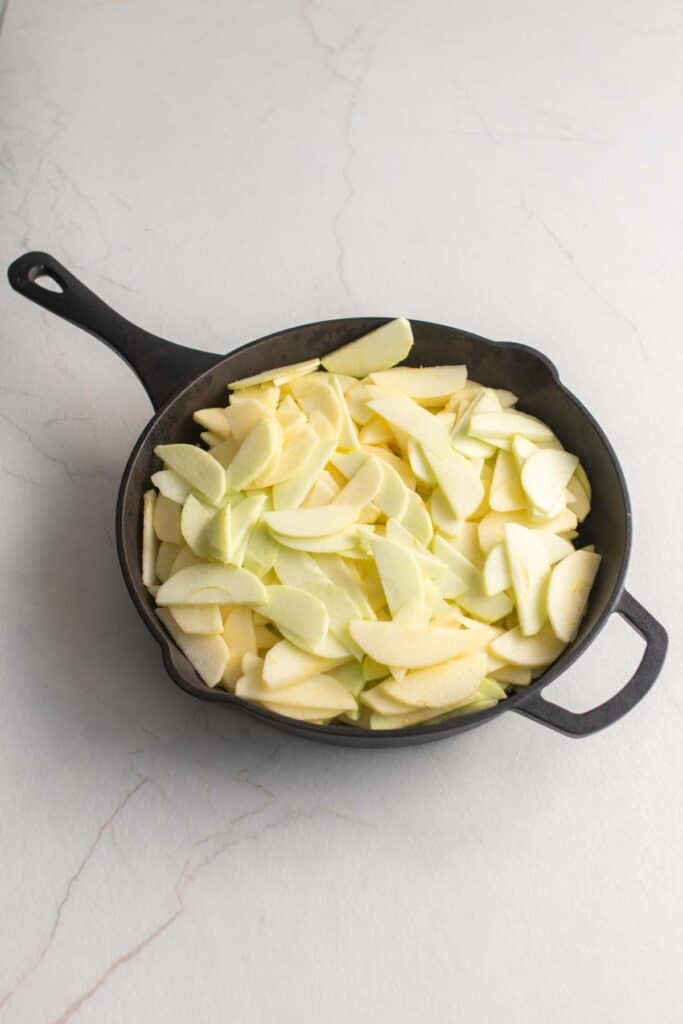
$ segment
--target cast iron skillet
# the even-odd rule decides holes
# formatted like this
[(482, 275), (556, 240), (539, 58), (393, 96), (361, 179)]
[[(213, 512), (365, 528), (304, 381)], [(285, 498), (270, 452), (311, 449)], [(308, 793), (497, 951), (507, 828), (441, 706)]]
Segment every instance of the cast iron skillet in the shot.
[[(86, 330), (115, 350), (139, 376), (156, 411), (135, 444), (122, 477), (116, 512), (118, 554), (126, 584), (141, 617), (161, 647), (167, 672), (179, 686), (195, 697), (237, 705), (250, 714), (296, 735), (342, 745), (389, 747), (427, 742), (479, 726), (512, 709), (570, 736), (584, 736), (608, 726), (630, 711), (647, 693), (661, 670), (667, 647), (666, 631), (623, 587), (631, 543), (631, 513), (627, 489), (616, 455), (600, 427), (579, 401), (563, 387), (553, 364), (535, 349), (516, 343), (494, 342), (451, 327), (412, 320), (415, 343), (408, 362), (414, 365), (465, 363), (472, 378), (491, 386), (511, 389), (520, 397), (520, 408), (548, 422), (568, 449), (579, 455), (593, 486), (593, 510), (581, 529), (582, 543), (593, 543), (602, 555), (602, 563), (578, 637), (535, 683), (489, 710), (435, 724), (377, 733), (341, 725), (320, 726), (299, 722), (245, 703), (225, 691), (206, 687), (179, 649), (172, 644), (154, 614), (154, 603), (142, 583), (140, 565), (142, 496), (159, 464), (152, 451), (157, 443), (197, 442), (197, 427), (191, 416), (194, 409), (226, 404), (226, 385), (231, 381), (276, 366), (322, 355), (382, 324), (387, 318), (368, 317), (330, 320), (287, 329), (244, 346), (224, 357), (179, 346), (139, 329), (115, 312), (48, 254), (35, 252), (20, 256), (8, 270), (11, 287), (40, 306)], [(645, 653), (634, 675), (618, 693), (593, 710), (577, 714), (546, 701), (541, 692), (583, 653), (614, 611), (620, 613), (646, 641)], [(61, 291), (48, 290), (38, 282), (47, 276)]]

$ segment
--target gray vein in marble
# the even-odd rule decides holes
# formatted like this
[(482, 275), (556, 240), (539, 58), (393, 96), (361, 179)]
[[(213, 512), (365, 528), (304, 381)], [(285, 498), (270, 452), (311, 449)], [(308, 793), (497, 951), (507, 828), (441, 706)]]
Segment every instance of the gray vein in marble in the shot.
[(141, 778), (132, 789), (128, 791), (105, 820), (98, 828), (96, 834), (74, 872), (69, 878), (63, 895), (57, 907), (50, 932), (38, 955), (31, 965), (25, 969), (12, 989), (0, 999), (0, 1009), (8, 1003), (20, 988), (33, 974), (39, 967), (49, 950), (58, 932), (62, 919), (63, 913), (70, 899), (74, 887), (82, 876), (104, 835), (133, 798), (148, 781), (146, 778)]
[(553, 229), (530, 204), (524, 194), (520, 194), (520, 204), (526, 216), (538, 224), (556, 248), (571, 265), (577, 277), (588, 289), (613, 315), (617, 319), (627, 326), (637, 342), (643, 362), (647, 362), (646, 350), (643, 337), (636, 323), (601, 292), (587, 276), (580, 267), (573, 252)]

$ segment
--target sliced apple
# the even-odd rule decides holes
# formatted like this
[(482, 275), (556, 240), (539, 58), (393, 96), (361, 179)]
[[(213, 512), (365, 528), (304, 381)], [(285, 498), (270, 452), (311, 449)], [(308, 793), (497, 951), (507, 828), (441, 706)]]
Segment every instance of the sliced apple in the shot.
[(520, 435), (530, 440), (540, 442), (552, 440), (554, 436), (551, 429), (541, 421), (532, 416), (509, 410), (498, 413), (489, 413), (477, 412), (472, 416), (468, 430), (470, 436), (487, 439), (505, 439), (510, 440), (516, 435)]
[(147, 588), (156, 585), (156, 578), (155, 567), (157, 555), (157, 539), (154, 529), (154, 513), (157, 496), (155, 490), (151, 489), (145, 492), (143, 499), (142, 561), (142, 581)]
[(162, 584), (157, 594), (157, 604), (162, 605), (190, 604), (194, 605), (217, 604), (263, 604), (267, 599), (267, 590), (255, 575), (242, 568), (204, 564), (200, 564), (179, 571)]
[(305, 644), (316, 644), (322, 640), (329, 628), (329, 615), (322, 601), (302, 589), (280, 585), (272, 585), (265, 588), (265, 600), (256, 610), (264, 614), (279, 627), (282, 631), (301, 639)]
[(208, 507), (192, 495), (189, 495), (183, 507), (181, 515), (181, 531), (182, 537), (193, 553), (200, 557), (209, 557), (208, 534), (210, 526), (216, 514), (216, 510)]
[(430, 543), (433, 533), (433, 526), (424, 503), (418, 494), (408, 490), (406, 508), (400, 519), (401, 524), (420, 544), (425, 545)]
[(171, 574), (173, 566), (179, 554), (182, 549), (180, 545), (165, 541), (160, 543), (158, 548), (155, 566), (156, 577), (162, 584)]
[(479, 653), (466, 657), (453, 659), (432, 667), (409, 672), (402, 681), (391, 680), (383, 684), (387, 694), (399, 702), (408, 704), (416, 708), (438, 708), (458, 703), (472, 697), (477, 691), (486, 671), (486, 653)]
[(249, 534), (243, 561), (243, 566), (261, 578), (266, 575), (273, 567), (277, 556), (278, 546), (264, 522), (259, 522)]
[(357, 520), (358, 508), (348, 505), (338, 504), (333, 506), (274, 511), (264, 513), (264, 519), (271, 531), (280, 535), (296, 538), (322, 537), (337, 533), (349, 527)]
[(185, 545), (180, 549), (176, 558), (172, 565), (169, 573), (169, 577), (183, 569), (195, 565), (202, 564), (202, 559), (196, 555), (189, 546)]
[(252, 672), (238, 680), (235, 691), (237, 696), (253, 700), (264, 700), (293, 709), (299, 707), (308, 709), (315, 708), (331, 717), (343, 711), (356, 709), (356, 701), (343, 685), (331, 676), (317, 675), (300, 682), (293, 683), (274, 690), (270, 688), (259, 678), (257, 673)]
[(492, 548), (487, 555), (482, 572), (483, 588), (486, 596), (493, 596), (511, 587), (512, 583), (505, 545), (502, 541)]
[(350, 624), (350, 634), (367, 655), (382, 664), (410, 668), (427, 667), (477, 650), (478, 641), (484, 648), (492, 637), (487, 627), (475, 630), (431, 626), (412, 628), (396, 622), (356, 621)]
[(550, 622), (557, 637), (568, 643), (575, 638), (585, 611), (590, 591), (598, 571), (601, 559), (599, 555), (587, 550), (579, 550), (557, 563), (553, 569), (548, 589), (547, 605)]
[(547, 617), (546, 594), (550, 571), (550, 562), (544, 545), (537, 537), (536, 532), (518, 524), (508, 524), (505, 528), (505, 546), (521, 633), (526, 636), (538, 634)]
[(532, 674), (531, 669), (507, 664), (491, 673), (491, 676), (501, 683), (519, 686), (528, 686), (532, 680)]
[(386, 685), (382, 682), (369, 689), (366, 690), (360, 694), (360, 703), (374, 712), (383, 715), (404, 715), (411, 710), (411, 706), (403, 702), (397, 700), (387, 692)]
[(190, 605), (170, 605), (169, 609), (179, 628), (188, 634), (207, 635), (217, 635), (223, 633), (223, 621), (219, 607), (215, 605), (196, 606)]
[(527, 505), (527, 498), (522, 488), (516, 463), (512, 454), (501, 449), (497, 455), (489, 495), (489, 505), (492, 510), (507, 512), (525, 509)]
[(578, 465), (577, 457), (563, 450), (548, 448), (534, 453), (525, 460), (521, 472), (521, 484), (531, 504), (541, 513), (549, 516), (557, 514), (565, 504), (565, 490)]
[(175, 642), (186, 656), (204, 682), (210, 687), (215, 687), (221, 680), (228, 658), (228, 648), (221, 636), (199, 636), (186, 633), (178, 626), (169, 609), (161, 608), (156, 611), (158, 617)]
[(315, 482), (319, 474), (323, 470), (334, 450), (336, 444), (332, 441), (319, 441), (312, 453), (295, 475), (287, 480), (273, 487), (273, 505), (275, 510), (292, 509), (296, 508), (300, 505)]
[[(341, 421), (338, 436), (338, 444), (340, 448), (348, 450), (357, 450), (360, 444), (359, 437), (346, 400), (341, 375), (330, 374), (330, 383), (337, 397), (341, 413)], [(354, 382), (353, 378), (345, 378)]]
[(404, 367), (374, 372), (369, 376), (373, 383), (391, 392), (397, 392), (407, 395), (413, 399), (426, 404), (441, 404), (453, 394), (463, 387), (467, 379), (467, 368), (463, 365), (450, 365), (446, 366), (431, 366), (418, 368)]
[(283, 432), (279, 423), (274, 417), (266, 417), (259, 420), (251, 429), (242, 442), (226, 472), (227, 487), (234, 492), (248, 487), (259, 475), (267, 472), (268, 467), (276, 465), (281, 452)]
[(339, 664), (339, 660), (331, 659), (324, 659), (302, 650), (286, 640), (279, 640), (267, 653), (264, 661), (263, 672), (263, 682), (273, 689), (287, 686), (293, 683), (300, 682), (317, 675), (325, 674)]
[(231, 382), (228, 387), (234, 391), (245, 389), (272, 382), (277, 386), (282, 386), (290, 381), (315, 371), (321, 363), (318, 357), (305, 361), (275, 368)]
[(223, 633), (223, 638), (229, 650), (229, 657), (222, 676), (221, 685), (230, 692), (234, 692), (236, 683), (243, 673), (243, 663), (246, 655), (256, 655), (257, 645), (253, 614), (252, 609), (242, 606), (235, 606), (230, 608), (224, 622)]
[(394, 617), (405, 605), (424, 604), (424, 582), (415, 557), (407, 548), (385, 538), (375, 536), (369, 539), (390, 612)]
[(232, 506), (228, 503), (226, 506), (218, 510), (209, 522), (203, 535), (202, 539), (199, 543), (201, 548), (206, 550), (210, 557), (226, 564), (230, 559)]
[(591, 506), (589, 495), (583, 483), (578, 474), (579, 467), (578, 466), (576, 472), (567, 485), (568, 497), (567, 505), (576, 514), (578, 522), (583, 522), (590, 512)]
[(271, 535), (278, 544), (291, 549), (313, 553), (342, 554), (346, 557), (353, 557), (353, 546), (357, 543), (358, 533), (358, 528), (352, 527), (331, 535), (319, 537), (293, 537), (271, 531)]
[(495, 639), (490, 646), (492, 653), (513, 665), (525, 668), (544, 668), (556, 659), (564, 649), (567, 644), (556, 636), (548, 621), (538, 634), (531, 636), (524, 636), (519, 628), (515, 627)]
[(576, 514), (566, 508), (554, 518), (534, 522), (526, 513), (505, 513), (493, 511), (486, 514), (479, 522), (478, 533), (480, 547), (484, 553), (488, 553), (492, 547), (504, 540), (504, 534), (506, 523), (517, 523), (528, 527), (550, 532), (563, 534), (576, 528), (577, 522)]
[(160, 470), (152, 475), (151, 481), (154, 485), (164, 497), (181, 505), (184, 503), (190, 492), (190, 488), (186, 481), (173, 470)]
[[(426, 458), (420, 444), (411, 438), (409, 438), (406, 445), (406, 454), (411, 469), (420, 483), (427, 487), (436, 487), (436, 479)], [(453, 514), (448, 505), (450, 514)]]
[(328, 372), (343, 374), (357, 378), (362, 378), (374, 372), (389, 369), (404, 360), (411, 350), (413, 343), (412, 327), (406, 318), (399, 318), (383, 325), (357, 340), (345, 345), (322, 358), (322, 364)]
[(231, 431), (225, 408), (205, 408), (207, 409), (198, 410), (193, 413), (193, 419), (206, 430), (217, 436), (219, 439), (224, 440), (230, 436)]
[(181, 545), (183, 541), (181, 530), (181, 505), (167, 498), (163, 494), (159, 494), (154, 504), (153, 519), (154, 532), (159, 540)]
[(183, 444), (157, 445), (154, 450), (157, 456), (189, 484), (191, 488), (199, 492), (209, 501), (216, 505), (222, 498), (226, 489), (225, 471), (221, 465), (212, 455), (195, 445)]

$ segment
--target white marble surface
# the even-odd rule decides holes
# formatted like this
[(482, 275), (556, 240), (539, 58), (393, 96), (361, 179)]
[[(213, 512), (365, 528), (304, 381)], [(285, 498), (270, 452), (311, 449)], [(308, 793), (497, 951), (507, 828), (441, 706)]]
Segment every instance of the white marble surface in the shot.
[[(4, 265), (28, 247), (51, 250), (126, 314), (159, 334), (219, 352), (286, 325), (341, 314), (405, 313), (543, 347), (602, 422), (621, 456), (634, 501), (635, 539), (628, 587), (670, 628), (672, 643), (666, 671), (646, 702), (612, 730), (582, 742), (565, 739), (512, 714), (455, 741), (395, 752), (339, 750), (283, 737), (238, 715), (194, 702), (172, 686), (123, 586), (112, 543), (114, 500), (124, 458), (151, 410), (137, 381), (105, 347), (11, 294), (2, 292), (0, 624), (0, 999), (2, 1024), (86, 1022), (397, 1022), (679, 1024), (683, 886), (681, 600), (682, 161), (683, 9), (676, 0), (596, 0), (571, 4), (466, 0), (290, 2), (13, 0), (0, 37), (0, 258)], [(623, 623), (614, 620), (579, 666), (551, 692), (574, 709), (589, 707), (617, 688), (637, 662), (641, 644)]]

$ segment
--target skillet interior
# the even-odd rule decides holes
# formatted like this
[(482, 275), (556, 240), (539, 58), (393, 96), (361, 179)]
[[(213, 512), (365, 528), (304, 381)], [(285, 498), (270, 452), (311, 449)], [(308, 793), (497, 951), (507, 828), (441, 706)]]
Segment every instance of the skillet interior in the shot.
[(567, 668), (590, 642), (613, 609), (621, 591), (629, 555), (631, 532), (628, 494), (618, 461), (605, 435), (584, 407), (561, 385), (553, 365), (535, 350), (515, 343), (496, 343), (451, 327), (411, 319), (416, 343), (407, 362), (412, 365), (467, 364), (470, 377), (487, 385), (512, 389), (519, 397), (519, 408), (549, 423), (567, 449), (579, 456), (593, 485), (593, 510), (581, 529), (580, 543), (593, 543), (604, 557), (579, 634), (557, 662), (527, 689), (487, 711), (433, 725), (379, 733), (343, 726), (311, 726), (246, 704), (224, 691), (207, 689), (182, 653), (170, 643), (154, 613), (154, 604), (141, 582), (140, 564), (142, 495), (152, 473), (161, 466), (152, 451), (158, 443), (198, 441), (198, 429), (191, 416), (195, 409), (226, 403), (228, 381), (276, 366), (322, 355), (386, 321), (382, 318), (352, 318), (315, 323), (282, 331), (236, 350), (204, 372), (169, 401), (149, 423), (132, 452), (121, 486), (117, 511), (117, 531), (120, 559), (129, 590), (148, 627), (162, 645), (166, 667), (180, 686), (199, 698), (239, 704), (251, 713), (293, 733), (334, 743), (371, 746), (395, 746), (437, 739), (474, 726), (524, 702)]

